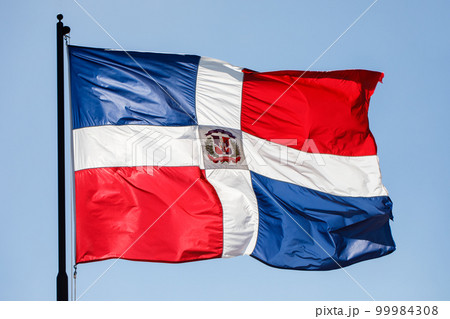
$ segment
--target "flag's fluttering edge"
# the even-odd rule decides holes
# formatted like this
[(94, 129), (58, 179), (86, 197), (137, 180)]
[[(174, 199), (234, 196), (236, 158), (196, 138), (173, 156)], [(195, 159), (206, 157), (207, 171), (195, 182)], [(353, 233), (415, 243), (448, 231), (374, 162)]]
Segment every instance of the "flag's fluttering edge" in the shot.
[(249, 255), (271, 266), (283, 268), (315, 270), (333, 269), (385, 255), (395, 250), (389, 223), (392, 218), (392, 203), (382, 183), (376, 145), (368, 125), (368, 109), (370, 98), (384, 74), (365, 70), (321, 72), (284, 71), (258, 72), (240, 68), (215, 59), (189, 55), (128, 52), (69, 46), (72, 108), (76, 206), (76, 263), (115, 258), (146, 261), (183, 262), (222, 257)]

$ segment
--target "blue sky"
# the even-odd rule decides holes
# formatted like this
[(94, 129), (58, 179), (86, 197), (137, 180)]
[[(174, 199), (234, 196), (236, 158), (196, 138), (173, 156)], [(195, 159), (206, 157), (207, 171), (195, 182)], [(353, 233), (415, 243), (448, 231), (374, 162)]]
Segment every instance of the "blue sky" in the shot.
[[(345, 268), (376, 300), (449, 300), (450, 224), (448, 201), (450, 197), (448, 158), (450, 154), (448, 126), (450, 98), (448, 92), (450, 46), (448, 13), (450, 5), (449, 1), (379, 0), (311, 69), (326, 70), (360, 68), (385, 72), (384, 83), (379, 85), (371, 101), (370, 125), (377, 141), (383, 180), (394, 203), (395, 222), (391, 226), (398, 250), (391, 255)], [(21, 1), (0, 2), (1, 74), (0, 82), (2, 123), (0, 127), (1, 154), (0, 159), (0, 300), (54, 300), (57, 265), (56, 84), (55, 26), (57, 13), (64, 13), (64, 23), (71, 27), (71, 43), (75, 45), (112, 48), (119, 48), (73, 1)], [(78, 0), (125, 49), (162, 52), (189, 53), (221, 59), (237, 65), (260, 71), (290, 69), (305, 70), (373, 1), (340, 1), (172, 1), (96, 1)], [(174, 265), (124, 261), (119, 261), (83, 296), (83, 300), (369, 300), (368, 295), (342, 270), (322, 272), (289, 271), (271, 268), (249, 257)], [(77, 285), (79, 296), (113, 261), (79, 265)]]

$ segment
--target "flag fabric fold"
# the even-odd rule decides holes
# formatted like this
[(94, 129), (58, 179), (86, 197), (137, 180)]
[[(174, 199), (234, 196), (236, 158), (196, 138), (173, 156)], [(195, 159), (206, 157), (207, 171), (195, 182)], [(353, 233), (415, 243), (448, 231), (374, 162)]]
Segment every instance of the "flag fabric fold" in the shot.
[(368, 124), (368, 106), (376, 85), (384, 78), (382, 73), (363, 70), (320, 72), (285, 71), (259, 72), (241, 68), (215, 59), (191, 55), (132, 52), (69, 46), (76, 212), (76, 263), (82, 263), (112, 258), (173, 263), (215, 258), (249, 255), (273, 267), (308, 270), (329, 270), (389, 254), (395, 250), (389, 223), (392, 218), (392, 203), (382, 183), (376, 144)]

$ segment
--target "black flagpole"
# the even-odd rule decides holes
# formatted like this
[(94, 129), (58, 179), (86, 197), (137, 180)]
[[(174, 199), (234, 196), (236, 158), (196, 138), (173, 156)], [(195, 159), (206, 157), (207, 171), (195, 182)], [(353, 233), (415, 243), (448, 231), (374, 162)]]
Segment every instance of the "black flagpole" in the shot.
[(57, 30), (57, 105), (57, 119), (58, 161), (58, 263), (57, 286), (57, 301), (68, 301), (68, 277), (66, 271), (66, 243), (65, 239), (66, 235), (65, 226), (65, 153), (64, 114), (64, 61), (63, 57), (64, 51), (64, 36), (70, 32), (70, 28), (62, 24), (63, 15), (58, 13), (57, 18), (59, 22), (56, 24)]

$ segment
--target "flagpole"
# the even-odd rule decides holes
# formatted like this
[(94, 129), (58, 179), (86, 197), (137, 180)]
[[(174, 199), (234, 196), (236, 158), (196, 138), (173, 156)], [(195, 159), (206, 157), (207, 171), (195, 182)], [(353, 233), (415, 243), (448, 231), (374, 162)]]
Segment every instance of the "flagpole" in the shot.
[(57, 14), (58, 23), (56, 24), (57, 30), (56, 38), (57, 46), (57, 125), (58, 157), (58, 268), (57, 281), (57, 301), (68, 301), (68, 277), (66, 271), (66, 252), (65, 205), (65, 148), (64, 109), (64, 61), (63, 57), (64, 51), (64, 36), (70, 32), (70, 28), (62, 24), (63, 14)]

